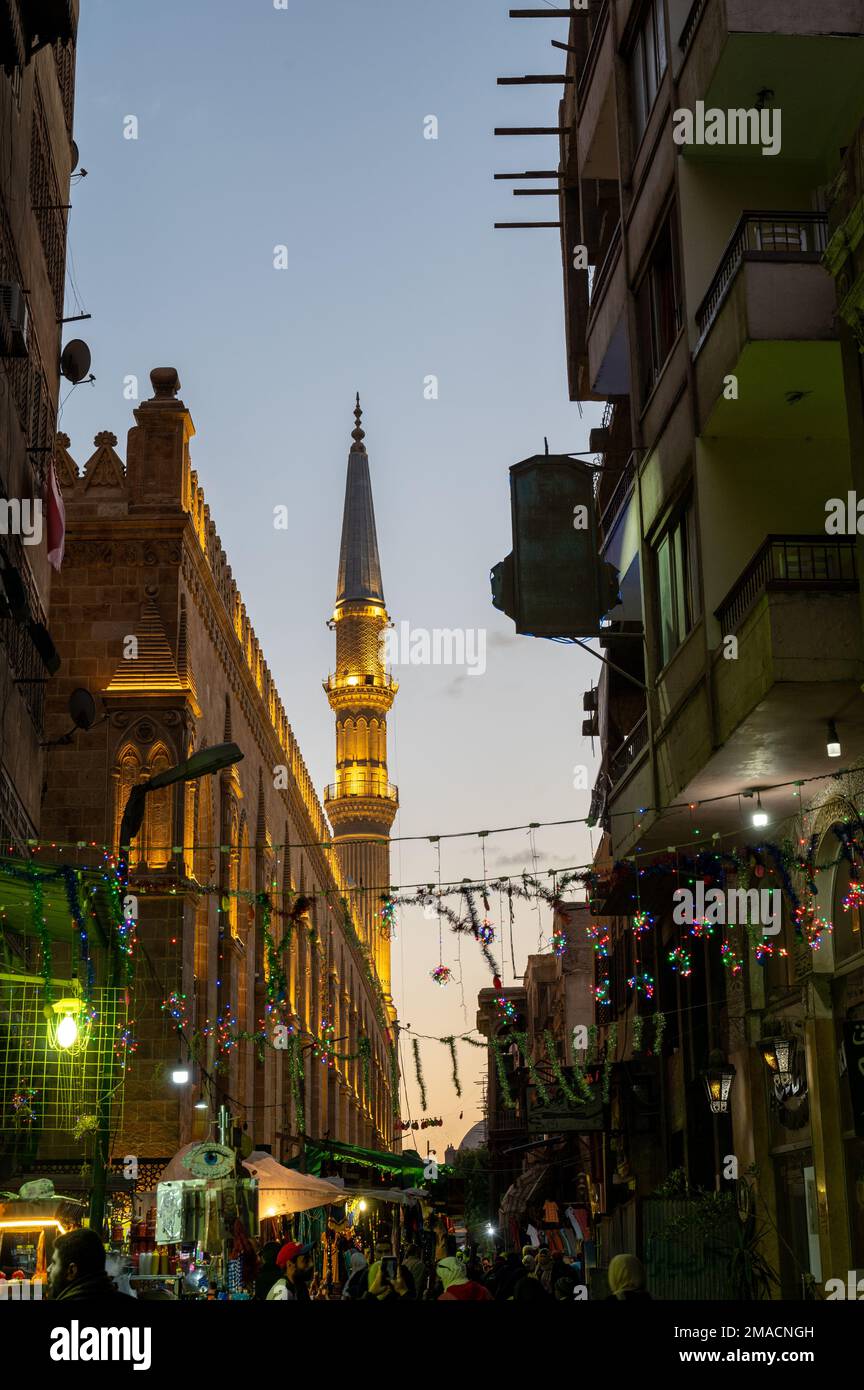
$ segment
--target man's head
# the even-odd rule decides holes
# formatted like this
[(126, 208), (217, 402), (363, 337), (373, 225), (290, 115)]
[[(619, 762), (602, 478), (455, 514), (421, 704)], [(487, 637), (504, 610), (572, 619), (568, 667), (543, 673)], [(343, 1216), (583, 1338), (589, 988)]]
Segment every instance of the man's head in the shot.
[(313, 1271), (311, 1259), (311, 1245), (300, 1245), (295, 1242), (287, 1242), (279, 1252), (276, 1262), (290, 1282), (304, 1282), (311, 1278)]
[(94, 1230), (82, 1228), (73, 1230), (59, 1237), (55, 1242), (51, 1259), (47, 1272), (48, 1296), (56, 1300), (67, 1285), (105, 1273), (106, 1257), (105, 1250), (101, 1240)]

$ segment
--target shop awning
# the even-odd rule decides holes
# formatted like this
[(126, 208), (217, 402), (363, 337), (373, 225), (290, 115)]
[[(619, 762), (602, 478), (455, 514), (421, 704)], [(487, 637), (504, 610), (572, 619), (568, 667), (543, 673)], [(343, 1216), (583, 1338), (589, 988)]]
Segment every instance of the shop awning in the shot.
[[(421, 1186), (426, 1162), (414, 1149), (396, 1153), (370, 1150), (334, 1141), (319, 1141), (307, 1139), (305, 1146), (306, 1171), (319, 1175), (324, 1163), (356, 1165), (399, 1176), (406, 1186)], [(439, 1164), (439, 1176), (447, 1176), (452, 1170)], [(299, 1159), (294, 1159), (292, 1163), (299, 1164)]]
[(116, 929), (122, 919), (122, 909), (113, 876), (78, 868), (70, 864), (61, 865), (31, 860), (0, 857), (0, 915), (3, 925), (20, 935), (35, 936), (42, 934), (36, 916), (42, 920), (51, 940), (71, 941), (77, 928), (76, 917), (97, 944), (105, 947), (116, 941)]
[(517, 1217), (523, 1214), (542, 1184), (549, 1170), (549, 1164), (533, 1164), (525, 1170), (505, 1192), (501, 1202), (500, 1212), (502, 1217)]

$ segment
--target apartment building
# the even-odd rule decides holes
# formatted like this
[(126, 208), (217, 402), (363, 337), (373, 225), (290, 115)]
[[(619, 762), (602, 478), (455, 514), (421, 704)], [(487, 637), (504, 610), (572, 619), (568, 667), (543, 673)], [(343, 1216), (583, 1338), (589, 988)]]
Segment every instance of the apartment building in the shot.
[[(750, 1196), (773, 1230), (762, 1246), (786, 1298), (864, 1265), (864, 1117), (849, 1074), (850, 1026), (864, 1017), (864, 954), (858, 896), (864, 749), (864, 658), (856, 497), (864, 497), (861, 394), (861, 123), (864, 112), (864, 13), (856, 0), (597, 0), (570, 19), (565, 94), (560, 106), (560, 200), (570, 398), (605, 402), (603, 422), (590, 441), (601, 463), (596, 494), (604, 558), (621, 574), (621, 604), (609, 616), (597, 701), (601, 762), (589, 818), (603, 829), (594, 906), (607, 953), (596, 952), (597, 1015), (621, 1065), (634, 1057), (633, 1035), (660, 1013), (665, 1027), (653, 1060), (662, 1113), (647, 1153), (635, 1165), (637, 1202), (677, 1168), (693, 1186), (724, 1187), (750, 1173)], [(751, 913), (735, 925), (675, 922), (673, 893), (699, 880), (723, 890), (773, 889), (783, 904), (778, 933), (767, 935)], [(626, 1078), (612, 1103), (622, 1114)]]

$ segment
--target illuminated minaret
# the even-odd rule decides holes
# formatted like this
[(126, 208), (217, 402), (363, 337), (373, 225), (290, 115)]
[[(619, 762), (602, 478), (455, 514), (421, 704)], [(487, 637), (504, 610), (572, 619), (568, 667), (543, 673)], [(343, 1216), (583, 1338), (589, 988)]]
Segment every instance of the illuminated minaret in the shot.
[(357, 916), (386, 998), (390, 1002), (390, 941), (381, 921), (381, 895), (390, 885), (390, 830), (398, 808), (398, 791), (388, 782), (386, 720), (398, 687), (385, 667), (382, 634), (389, 622), (383, 595), (370, 476), (358, 393), (348, 465), (336, 601), (331, 625), (336, 631), (336, 667), (324, 686), (336, 719), (336, 781), (324, 795), (344, 879), (353, 889)]

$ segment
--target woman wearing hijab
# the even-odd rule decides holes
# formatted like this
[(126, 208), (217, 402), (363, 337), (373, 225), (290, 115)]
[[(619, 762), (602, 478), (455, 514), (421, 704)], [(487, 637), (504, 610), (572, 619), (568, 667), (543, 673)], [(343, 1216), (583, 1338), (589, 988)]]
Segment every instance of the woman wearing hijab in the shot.
[(366, 1296), (368, 1285), (368, 1266), (366, 1258), (361, 1251), (355, 1250), (350, 1252), (349, 1259), (349, 1275), (342, 1292), (342, 1299), (357, 1300)]
[(643, 1266), (636, 1256), (628, 1254), (614, 1256), (610, 1262), (607, 1274), (610, 1292), (608, 1301), (613, 1300), (622, 1301), (651, 1299), (650, 1295), (645, 1289), (645, 1275)]
[(437, 1274), (443, 1285), (444, 1291), (439, 1297), (438, 1301), (492, 1301), (492, 1294), (480, 1283), (469, 1279), (463, 1261), (456, 1256), (449, 1256), (437, 1262)]

